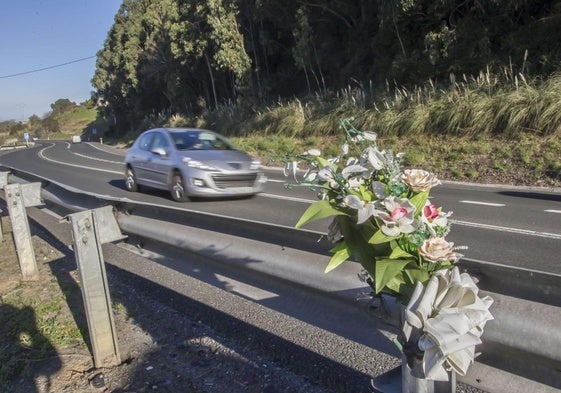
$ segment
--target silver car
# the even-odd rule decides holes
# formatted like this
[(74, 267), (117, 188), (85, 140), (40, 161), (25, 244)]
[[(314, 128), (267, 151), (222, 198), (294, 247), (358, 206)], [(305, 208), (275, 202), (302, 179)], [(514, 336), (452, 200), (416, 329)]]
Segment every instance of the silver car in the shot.
[(145, 131), (138, 137), (127, 153), (125, 159), (125, 186), (128, 191), (135, 192), (141, 186), (169, 190), (173, 200), (182, 202), (191, 197), (250, 196), (262, 191), (266, 180), (259, 161), (253, 159), (247, 154), (235, 148), (229, 140), (220, 134), (208, 130), (187, 128), (158, 128)]

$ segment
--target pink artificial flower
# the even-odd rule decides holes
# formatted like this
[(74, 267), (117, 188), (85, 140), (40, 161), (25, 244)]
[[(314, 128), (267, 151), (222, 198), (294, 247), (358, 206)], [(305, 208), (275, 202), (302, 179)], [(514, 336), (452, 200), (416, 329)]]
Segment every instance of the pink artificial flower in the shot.
[(423, 213), (426, 218), (430, 221), (439, 216), (439, 211), (434, 204), (430, 204), (429, 202), (424, 208)]

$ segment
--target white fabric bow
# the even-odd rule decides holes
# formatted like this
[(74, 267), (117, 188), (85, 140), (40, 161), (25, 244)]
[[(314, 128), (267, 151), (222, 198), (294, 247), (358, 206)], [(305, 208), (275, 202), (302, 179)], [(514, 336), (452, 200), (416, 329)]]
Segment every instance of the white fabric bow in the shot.
[(452, 370), (461, 375), (465, 375), (469, 366), (473, 363), (475, 356), (475, 346), (481, 343), (481, 337), (486, 322), (494, 318), (488, 310), (494, 300), (488, 296), (481, 299), (478, 295), (478, 287), (470, 275), (466, 273), (460, 274), (457, 266), (451, 270), (441, 271), (432, 276), (425, 287), (418, 281), (412, 296), (404, 311), (402, 332), (408, 345), (416, 343), (417, 347), (423, 353), (422, 361), (413, 368), (412, 374), (418, 377), (431, 380), (448, 381), (448, 371)]

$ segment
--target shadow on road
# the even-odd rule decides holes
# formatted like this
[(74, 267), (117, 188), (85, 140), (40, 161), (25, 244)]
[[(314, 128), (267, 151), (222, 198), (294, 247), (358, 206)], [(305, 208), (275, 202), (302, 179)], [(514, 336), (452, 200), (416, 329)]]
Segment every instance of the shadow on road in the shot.
[(551, 201), (557, 202), (561, 202), (561, 194), (557, 193), (532, 192), (525, 191), (498, 191), (499, 194), (511, 197), (515, 197), (531, 199), (535, 199)]

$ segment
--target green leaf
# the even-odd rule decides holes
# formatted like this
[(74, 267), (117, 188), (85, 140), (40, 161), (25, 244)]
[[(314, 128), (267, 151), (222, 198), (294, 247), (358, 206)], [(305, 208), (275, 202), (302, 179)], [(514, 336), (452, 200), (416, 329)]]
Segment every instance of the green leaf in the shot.
[(375, 289), (376, 293), (378, 293), (385, 288), (388, 283), (395, 277), (400, 274), (407, 264), (408, 264), (413, 260), (407, 259), (400, 260), (390, 259), (380, 259), (376, 261), (375, 274)]
[(363, 185), (361, 184), (359, 187), (361, 200), (362, 199), (366, 202), (370, 202), (374, 199), (374, 195), (372, 191), (371, 191)]
[(299, 228), (308, 223), (315, 220), (326, 218), (331, 216), (340, 215), (345, 215), (347, 214), (335, 208), (326, 200), (323, 200), (312, 203), (308, 208), (303, 214), (298, 222), (294, 227)]
[(410, 198), (410, 202), (415, 206), (416, 210), (415, 216), (418, 217), (421, 213), (422, 215), (422, 210), (424, 207), (429, 196), (429, 190), (422, 192)]
[(327, 166), (330, 166), (331, 164), (328, 160), (322, 157), (316, 157), (316, 161), (318, 162), (319, 166), (320, 170), (321, 169)]
[(404, 269), (404, 278), (406, 278), (407, 279), (409, 283), (413, 284), (418, 281), (422, 283), (424, 283), (429, 280), (430, 276), (428, 272), (425, 271), (420, 269), (416, 266), (414, 268), (410, 268)]
[(326, 267), (324, 272), (327, 273), (334, 269), (344, 262), (350, 258), (351, 254), (350, 250), (344, 241), (338, 245), (330, 251), (334, 254)]
[(404, 273), (400, 272), (399, 273), (386, 283), (385, 288), (388, 289), (393, 292), (402, 296), (406, 295), (407, 291), (407, 284), (404, 279), (403, 274)]
[(397, 246), (393, 249), (393, 250), (389, 257), (390, 259), (409, 258), (413, 258), (414, 256)]
[(381, 229), (379, 229), (369, 240), (368, 242), (372, 244), (379, 244), (386, 243), (399, 238), (399, 235), (398, 237), (394, 237), (388, 236), (383, 233)]
[(381, 251), (369, 244), (367, 240), (368, 236), (365, 236), (364, 231), (371, 233), (371, 229), (367, 226), (363, 225), (357, 225), (354, 218), (349, 216), (340, 216), (338, 220), (340, 229), (344, 237), (346, 243), (352, 255), (362, 266), (366, 270), (374, 277), (375, 272), (374, 270), (376, 257)]

